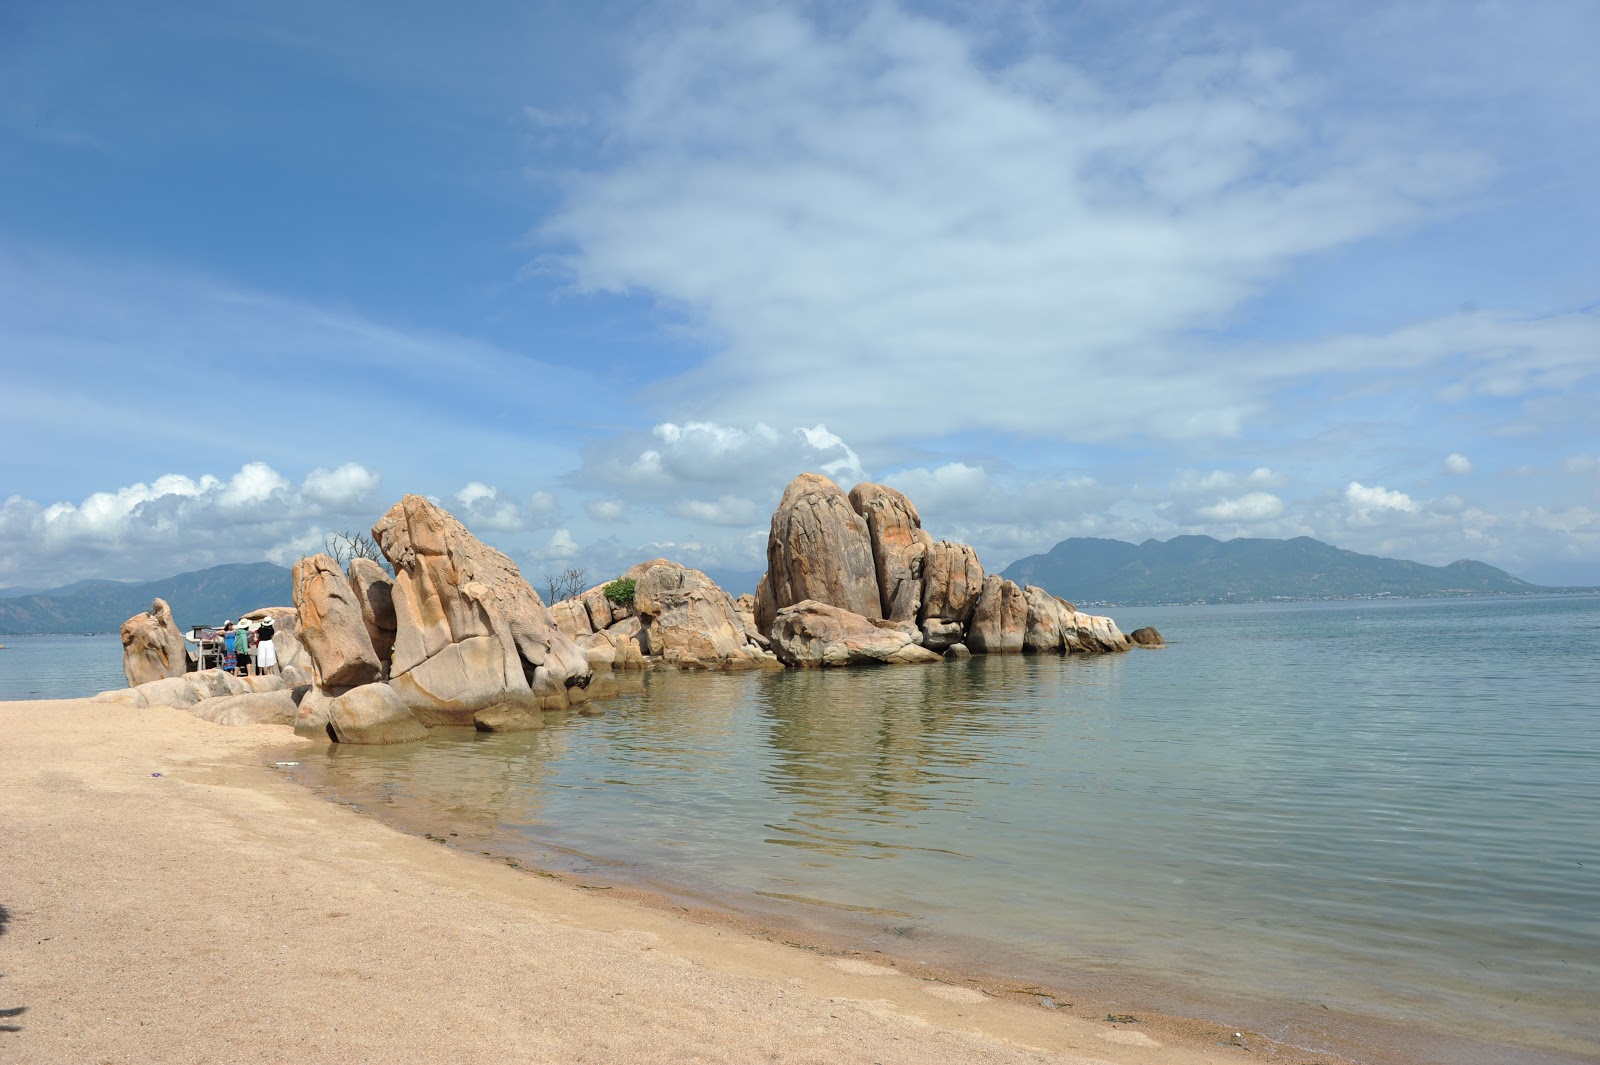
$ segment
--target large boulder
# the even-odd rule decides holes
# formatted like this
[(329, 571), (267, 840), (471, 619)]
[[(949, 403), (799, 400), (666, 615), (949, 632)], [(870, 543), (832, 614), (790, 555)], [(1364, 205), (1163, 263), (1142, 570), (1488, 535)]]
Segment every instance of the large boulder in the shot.
[(337, 742), (359, 744), (392, 744), (412, 742), (426, 738), (427, 730), (393, 689), (386, 684), (374, 683), (356, 687), (332, 699), (327, 709), (328, 729)]
[(391, 658), (397, 625), (393, 602), (393, 579), (375, 560), (357, 556), (349, 561), (348, 579), (361, 611), (362, 619), (381, 667), (386, 667)]
[(941, 656), (916, 644), (910, 634), (879, 619), (873, 620), (828, 604), (807, 600), (779, 610), (770, 635), (774, 651), (784, 664), (805, 667), (830, 667), (872, 663), (909, 664), (941, 661)]
[(1064, 641), (1065, 624), (1075, 612), (1073, 606), (1038, 587), (1029, 585), (1024, 589), (1025, 615), (1023, 649), (1032, 653), (1064, 653), (1071, 650)]
[(1120, 630), (1114, 620), (1106, 616), (1092, 615), (1073, 610), (1069, 617), (1063, 617), (1063, 640), (1071, 652), (1110, 653), (1129, 651), (1133, 643)]
[(129, 618), (121, 627), (121, 639), (124, 650), (124, 673), (131, 688), (156, 680), (182, 676), (188, 667), (187, 649), (181, 632), (176, 625), (168, 602), (156, 597), (148, 611)]
[(806, 600), (828, 604), (873, 620), (884, 617), (867, 524), (854, 510), (844, 492), (831, 479), (808, 472), (790, 481), (772, 518), (767, 549), (768, 568), (766, 577), (775, 612)]
[(397, 631), (389, 682), (424, 724), (476, 725), (476, 712), (492, 707), (563, 709), (573, 702), (568, 691), (586, 686), (592, 674), (585, 651), (556, 627), (548, 609), (508, 557), (473, 537), (453, 516), (421, 496), (407, 495), (373, 526), (373, 536), (396, 571), (394, 591)]
[(883, 617), (894, 622), (916, 622), (922, 601), (924, 557), (932, 538), (922, 529), (920, 515), (909, 499), (896, 490), (882, 485), (865, 483), (854, 486), (848, 497), (853, 509), (866, 521)]
[(325, 553), (297, 560), (292, 571), (293, 596), (299, 619), (299, 639), (309, 652), (314, 665), (317, 683), (325, 689), (360, 685), (380, 680), (382, 668), (364, 620), (361, 604), (339, 564)]
[(1159, 648), (1165, 646), (1165, 642), (1159, 631), (1149, 625), (1134, 630), (1127, 635), (1131, 643), (1140, 647)]
[(703, 573), (664, 559), (656, 559), (631, 567), (624, 576), (635, 581), (633, 605), (643, 629), (645, 646), (665, 664), (685, 668), (734, 669), (777, 667), (777, 660), (748, 637), (734, 599)]
[(574, 641), (595, 631), (591, 623), (588, 605), (580, 598), (571, 598), (552, 604), (549, 609), (552, 619), (558, 630)]
[(983, 568), (974, 549), (967, 544), (939, 541), (927, 545), (922, 567), (923, 588), (918, 620), (924, 624), (930, 621), (957, 623), (964, 628), (971, 618), (973, 610), (986, 578)]
[(1019, 653), (1023, 650), (1027, 618), (1027, 601), (1022, 589), (1013, 582), (992, 574), (985, 581), (975, 604), (964, 642), (973, 653), (999, 654), (1004, 653)]
[(297, 709), (292, 694), (287, 689), (263, 692), (253, 692), (203, 700), (190, 708), (190, 712), (201, 719), (224, 725), (273, 724), (294, 725)]

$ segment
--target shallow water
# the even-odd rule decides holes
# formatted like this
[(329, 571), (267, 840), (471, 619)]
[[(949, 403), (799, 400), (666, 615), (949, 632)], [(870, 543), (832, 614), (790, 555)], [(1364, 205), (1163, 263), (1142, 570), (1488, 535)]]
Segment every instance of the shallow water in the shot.
[(737, 675), (649, 673), (644, 692), (610, 702), (605, 717), (558, 720), (542, 733), (496, 736), (442, 729), (421, 745), (383, 750), (339, 748), (305, 759), (308, 779), (410, 825), (457, 832), (456, 842), (678, 891), (853, 934), (912, 957), (972, 959), (1043, 980), (1101, 975), (1202, 986), (1207, 994), (1344, 1012), (1587, 1057), (1600, 1053), (1600, 597), (1171, 608), (1115, 612), (1126, 628), (1152, 622), (1169, 637), (1168, 649), (1099, 657), (996, 657), (918, 668)]
[(127, 683), (122, 667), (122, 649), (119, 636), (112, 634), (86, 635), (0, 635), (0, 690), (0, 701), (75, 698), (88, 697), (108, 689), (125, 687)]
[[(1363, 1016), (1525, 1048), (1448, 1052), (1437, 1061), (1539, 1061), (1538, 1047), (1573, 1061), (1600, 1059), (1600, 596), (1112, 610), (1124, 629), (1154, 623), (1171, 641), (1167, 649), (1101, 657), (1001, 657), (915, 668), (743, 675), (648, 673), (643, 691), (607, 702), (604, 717), (556, 719), (544, 732), (496, 736), (437, 729), (425, 743), (395, 748), (332, 747), (299, 756), (303, 779), (416, 830), (457, 834), (451, 842), (760, 913), (914, 959), (971, 965), (1045, 984), (1145, 989), (1148, 1009), (1248, 1002), (1228, 1017), (1305, 1044), (1305, 1010)], [(0, 655), (0, 698), (66, 698), (120, 685), (120, 647), (114, 637), (6, 637)]]

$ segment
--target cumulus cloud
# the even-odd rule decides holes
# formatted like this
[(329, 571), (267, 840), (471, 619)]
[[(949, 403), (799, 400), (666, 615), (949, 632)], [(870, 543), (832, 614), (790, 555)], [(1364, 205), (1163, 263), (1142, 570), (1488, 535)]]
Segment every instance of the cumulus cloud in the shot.
[(568, 528), (560, 528), (555, 531), (544, 544), (531, 553), (536, 561), (548, 563), (555, 562), (570, 562), (580, 555), (581, 549)]
[(489, 529), (504, 532), (518, 531), (525, 527), (524, 517), (514, 501), (501, 499), (498, 488), (473, 480), (456, 493), (451, 512), (470, 529), (479, 530)]
[(1380, 519), (1386, 512), (1415, 513), (1418, 509), (1418, 503), (1405, 493), (1380, 487), (1369, 487), (1352, 480), (1345, 488), (1344, 496), (1351, 522), (1361, 524), (1370, 524)]
[(152, 579), (221, 563), (266, 559), (283, 562), (320, 547), (325, 532), (369, 525), (378, 517), (380, 474), (355, 464), (312, 470), (299, 486), (267, 464), (252, 461), (226, 480), (207, 473), (197, 478), (173, 473), (110, 491), (93, 493), (79, 502), (62, 501), (46, 504), (13, 495), (0, 509), (0, 581), (37, 585), (58, 584), (88, 576)]
[(1251, 523), (1278, 518), (1285, 512), (1284, 501), (1277, 496), (1266, 492), (1256, 491), (1231, 499), (1222, 499), (1211, 505), (1199, 508), (1196, 513), (1205, 520), (1220, 522)]
[(1458, 452), (1453, 452), (1446, 457), (1443, 464), (1446, 472), (1453, 475), (1464, 475), (1472, 472), (1474, 467), (1470, 459)]
[(622, 522), (626, 517), (627, 507), (623, 501), (615, 499), (598, 499), (585, 502), (585, 511), (593, 520), (609, 523)]

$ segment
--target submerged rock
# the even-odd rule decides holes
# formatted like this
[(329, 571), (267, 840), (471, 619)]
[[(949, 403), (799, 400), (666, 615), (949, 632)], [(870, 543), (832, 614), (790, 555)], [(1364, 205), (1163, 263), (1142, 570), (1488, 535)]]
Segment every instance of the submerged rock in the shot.
[(1134, 630), (1128, 634), (1128, 638), (1133, 644), (1143, 647), (1165, 647), (1164, 637), (1154, 628), (1149, 626), (1145, 626)]

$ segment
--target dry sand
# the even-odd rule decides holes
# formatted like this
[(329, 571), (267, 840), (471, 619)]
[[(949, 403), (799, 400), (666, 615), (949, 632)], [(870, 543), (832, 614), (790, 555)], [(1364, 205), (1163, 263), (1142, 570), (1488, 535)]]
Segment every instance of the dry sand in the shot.
[(212, 726), (178, 710), (71, 701), (0, 703), (0, 1059), (22, 1063), (164, 1062), (885, 1062), (1211, 1063), (1252, 1061), (1331, 1062), (1332, 1058), (1279, 1048), (1213, 1024), (1158, 1018), (1123, 1026), (992, 997), (969, 987), (923, 979), (858, 958), (827, 956), (688, 921), (410, 836), (315, 796), (268, 767), (269, 754), (295, 742), (280, 726)]

